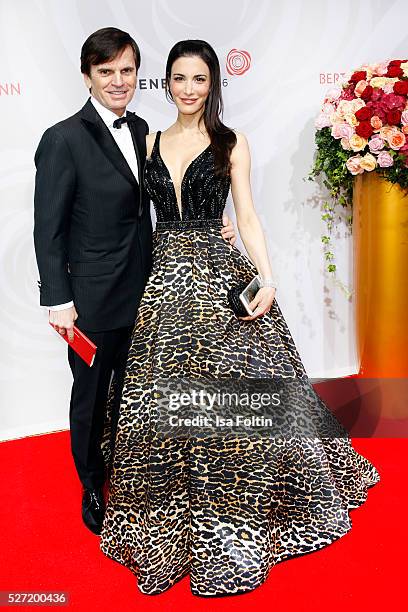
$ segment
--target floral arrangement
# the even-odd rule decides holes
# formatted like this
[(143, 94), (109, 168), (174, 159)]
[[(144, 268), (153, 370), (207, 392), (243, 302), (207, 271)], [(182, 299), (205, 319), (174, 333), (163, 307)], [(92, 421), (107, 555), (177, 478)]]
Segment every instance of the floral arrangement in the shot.
[(408, 188), (408, 60), (393, 60), (388, 62), (364, 65), (350, 75), (341, 83), (335, 85), (327, 92), (319, 115), (315, 123), (317, 129), (315, 137), (317, 153), (309, 178), (314, 180), (323, 173), (323, 183), (329, 189), (331, 200), (324, 203), (322, 219), (327, 223), (328, 235), (321, 237), (324, 244), (328, 271), (334, 273), (336, 269), (330, 249), (330, 235), (333, 224), (336, 205), (350, 208), (350, 213), (346, 218), (350, 225), (352, 218), (351, 211), (353, 182), (354, 176), (367, 172), (376, 171), (393, 183), (398, 183), (404, 190)]

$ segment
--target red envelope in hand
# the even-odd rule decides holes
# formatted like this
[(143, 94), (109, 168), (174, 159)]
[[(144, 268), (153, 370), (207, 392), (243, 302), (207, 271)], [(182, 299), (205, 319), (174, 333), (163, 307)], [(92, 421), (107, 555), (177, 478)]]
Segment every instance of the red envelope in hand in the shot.
[[(68, 336), (67, 332), (63, 335), (58, 333), (69, 345), (90, 367), (93, 365), (97, 348), (95, 344), (82, 332), (74, 325), (73, 329), (74, 335), (74, 339), (71, 341), (68, 340)], [(55, 329), (52, 323), (49, 324)]]

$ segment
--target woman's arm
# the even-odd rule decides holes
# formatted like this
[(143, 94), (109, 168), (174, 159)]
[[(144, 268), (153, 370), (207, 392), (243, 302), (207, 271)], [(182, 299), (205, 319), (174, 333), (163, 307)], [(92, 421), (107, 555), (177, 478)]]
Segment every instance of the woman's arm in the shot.
[[(246, 137), (242, 134), (237, 133), (237, 142), (231, 153), (231, 190), (236, 214), (238, 230), (249, 256), (256, 267), (263, 281), (272, 279), (272, 271), (263, 230), (253, 204), (250, 181), (250, 173), (251, 163), (249, 147)], [(252, 317), (243, 317), (244, 320), (253, 320), (269, 311), (275, 296), (275, 288), (265, 287), (259, 290), (254, 299), (250, 304), (250, 308), (255, 311)]]

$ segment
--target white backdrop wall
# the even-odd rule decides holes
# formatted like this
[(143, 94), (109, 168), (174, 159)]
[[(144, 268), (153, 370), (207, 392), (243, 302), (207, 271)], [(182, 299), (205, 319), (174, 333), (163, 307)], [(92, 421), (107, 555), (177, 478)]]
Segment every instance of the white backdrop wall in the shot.
[[(324, 230), (319, 205), (322, 195), (316, 186), (304, 180), (310, 168), (314, 151), (314, 120), (327, 87), (340, 75), (365, 62), (407, 56), (407, 0), (274, 0), (207, 0), (201, 3), (184, 0), (0, 0), (0, 106), (1, 128), (0, 151), (0, 388), (1, 410), (0, 435), (2, 439), (67, 428), (71, 378), (66, 357), (66, 345), (47, 324), (47, 312), (40, 307), (32, 236), (33, 216), (34, 152), (44, 129), (79, 110), (88, 97), (79, 69), (80, 47), (88, 35), (101, 27), (116, 26), (129, 32), (139, 43), (142, 53), (139, 86), (131, 108), (147, 120), (152, 130), (165, 129), (175, 118), (174, 106), (166, 102), (161, 84), (167, 52), (178, 39), (205, 38), (215, 47), (220, 59), (224, 82), (225, 122), (248, 136), (252, 153), (252, 184), (255, 203), (267, 236), (273, 267), (280, 282), (277, 296), (310, 377), (336, 377), (357, 371), (353, 327), (352, 304), (325, 275), (320, 236)], [(351, 284), (351, 239), (340, 229), (336, 249), (340, 278)], [(244, 74), (228, 74), (226, 60), (232, 48), (248, 52), (252, 60)], [(233, 217), (233, 208), (230, 202), (227, 210)]]

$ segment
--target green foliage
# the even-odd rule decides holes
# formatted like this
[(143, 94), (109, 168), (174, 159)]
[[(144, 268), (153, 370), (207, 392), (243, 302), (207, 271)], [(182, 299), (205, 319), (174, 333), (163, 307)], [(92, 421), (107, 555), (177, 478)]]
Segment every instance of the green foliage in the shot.
[(349, 172), (346, 166), (346, 162), (351, 154), (343, 149), (338, 139), (334, 139), (331, 134), (331, 129), (327, 127), (316, 131), (315, 140), (317, 147), (317, 154), (309, 177), (312, 181), (323, 173), (323, 182), (335, 203), (345, 207), (352, 204), (353, 177)]
[(386, 168), (377, 168), (376, 171), (383, 177), (387, 180), (394, 184), (400, 185), (403, 189), (408, 191), (408, 169), (405, 165), (405, 160), (404, 156), (400, 154), (396, 151), (389, 150), (388, 152), (393, 156), (393, 166)]
[[(315, 160), (308, 180), (315, 180), (322, 175), (324, 185), (329, 192), (331, 200), (323, 203), (322, 207), (323, 213), (321, 217), (326, 224), (327, 234), (320, 239), (324, 245), (324, 251), (327, 272), (335, 277), (336, 267), (334, 260), (334, 255), (331, 250), (331, 235), (335, 218), (336, 205), (350, 209), (350, 213), (346, 218), (348, 225), (351, 226), (352, 220), (352, 209), (353, 177), (349, 172), (346, 166), (346, 162), (350, 154), (341, 147), (340, 140), (332, 138), (331, 129), (327, 127), (316, 131), (315, 138), (317, 149)], [(345, 289), (346, 294), (350, 295), (349, 291)]]

